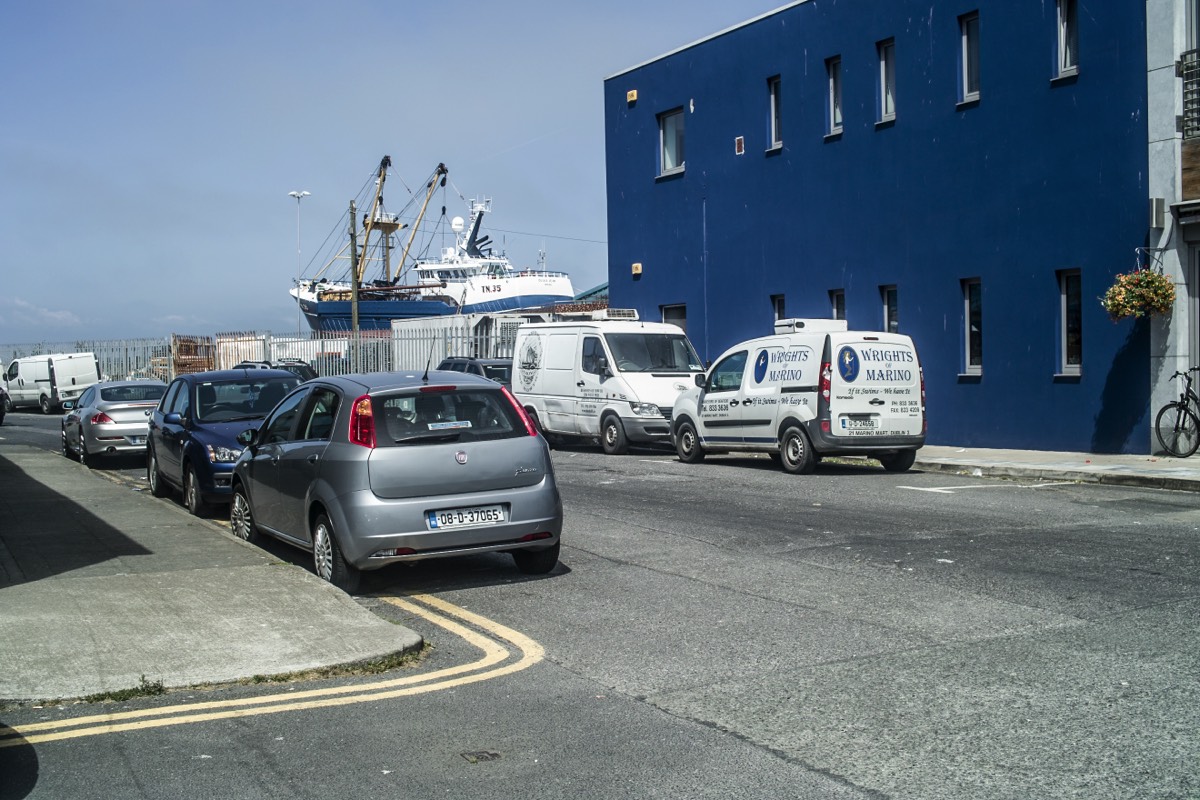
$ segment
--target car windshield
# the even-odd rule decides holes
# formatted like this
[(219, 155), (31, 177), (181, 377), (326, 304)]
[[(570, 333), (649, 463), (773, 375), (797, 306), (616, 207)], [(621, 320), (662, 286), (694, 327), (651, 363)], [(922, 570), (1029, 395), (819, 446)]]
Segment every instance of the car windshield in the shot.
[(269, 377), (260, 379), (242, 378), (226, 381), (199, 383), (196, 387), (195, 406), (198, 410), (195, 417), (198, 422), (221, 422), (262, 418), (266, 416), (285, 395), (301, 382), (296, 378)]
[(513, 404), (497, 389), (470, 388), (413, 394), (380, 395), (372, 397), (372, 410), (377, 423), (379, 444), (414, 445), (453, 441), (462, 442), (502, 439), (526, 435), (526, 428)]
[(100, 392), (100, 401), (117, 403), (122, 402), (136, 402), (149, 401), (156, 402), (161, 399), (165, 392), (167, 387), (159, 384), (148, 384), (144, 385), (136, 385), (101, 387)]
[(687, 338), (681, 334), (657, 333), (609, 333), (605, 337), (617, 368), (623, 372), (677, 372), (681, 373), (703, 371), (702, 362)]

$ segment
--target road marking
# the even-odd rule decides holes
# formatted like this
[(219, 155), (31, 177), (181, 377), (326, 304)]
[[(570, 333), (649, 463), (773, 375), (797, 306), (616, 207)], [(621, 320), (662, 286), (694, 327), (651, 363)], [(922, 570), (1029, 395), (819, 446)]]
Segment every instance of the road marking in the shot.
[[(481, 650), (483, 654), (478, 660), (420, 675), (411, 675), (379, 682), (229, 700), (167, 706), (161, 708), (112, 713), (8, 727), (0, 725), (0, 748), (193, 723), (348, 705), (416, 695), (453, 688), (505, 676), (528, 668), (544, 659), (544, 650), (537, 642), (512, 629), (431, 595), (418, 594), (405, 597), (379, 596), (382, 600), (423, 618)], [(503, 640), (520, 652), (519, 658), (511, 661), (512, 652), (495, 640)], [(448, 617), (455, 617), (490, 635), (486, 636)]]
[(1064, 481), (1060, 482), (1051, 482), (1032, 484), (1008, 484), (1004, 483), (969, 485), (942, 487), (922, 487), (899, 485), (895, 488), (915, 491), (946, 494), (952, 494), (964, 490), (989, 489), (1004, 488), (1037, 489), (1052, 487), (1075, 485), (1075, 481)]

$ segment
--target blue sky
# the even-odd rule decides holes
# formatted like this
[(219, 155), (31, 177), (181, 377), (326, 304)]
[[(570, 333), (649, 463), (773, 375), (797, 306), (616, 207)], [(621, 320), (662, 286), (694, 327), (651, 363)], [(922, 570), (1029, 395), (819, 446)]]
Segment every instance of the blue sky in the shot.
[(0, 16), (0, 345), (244, 330), (283, 332), (296, 329), (296, 307), (287, 294), (297, 271), (297, 208), (288, 191), (311, 191), (300, 207), (301, 264), (306, 265), (386, 153), (394, 162), (386, 196), (392, 211), (442, 162), (449, 168), (448, 216), (466, 213), (460, 198), (492, 197), (491, 234), (518, 266), (533, 266), (542, 247), (549, 267), (570, 272), (578, 291), (606, 281), (607, 264), (602, 91), (604, 77), (785, 4), (783, 0), (608, 0), (602, 3), (461, 0), (455, 3), (186, 0), (65, 0), (49, 3), (4, 3)]

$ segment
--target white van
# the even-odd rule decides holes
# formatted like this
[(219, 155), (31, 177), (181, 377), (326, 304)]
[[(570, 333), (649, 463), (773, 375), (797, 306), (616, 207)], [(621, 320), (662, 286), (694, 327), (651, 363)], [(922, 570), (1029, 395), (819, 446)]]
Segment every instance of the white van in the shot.
[(775, 335), (742, 342), (723, 353), (707, 374), (695, 377), (696, 386), (681, 395), (673, 406), (672, 431), (678, 457), (685, 463), (699, 462), (706, 453), (753, 451), (769, 453), (788, 473), (810, 473), (821, 456), (840, 454), (862, 455), (877, 458), (889, 472), (909, 470), (926, 435), (924, 380), (916, 350), (910, 337), (892, 333), (849, 331), (844, 320), (778, 320)]
[(77, 399), (87, 388), (100, 380), (98, 361), (95, 355), (90, 353), (48, 354), (18, 358), (11, 362), (4, 374), (4, 381), (8, 392), (10, 408), (25, 406), (40, 407), (43, 413), (48, 414), (60, 410), (62, 401), (69, 399)]
[(515, 339), (512, 391), (549, 440), (578, 438), (599, 441), (608, 454), (625, 454), (630, 443), (670, 443), (672, 406), (679, 393), (693, 384), (693, 376), (703, 371), (703, 364), (683, 330), (673, 324), (607, 319), (585, 321), (521, 324)]

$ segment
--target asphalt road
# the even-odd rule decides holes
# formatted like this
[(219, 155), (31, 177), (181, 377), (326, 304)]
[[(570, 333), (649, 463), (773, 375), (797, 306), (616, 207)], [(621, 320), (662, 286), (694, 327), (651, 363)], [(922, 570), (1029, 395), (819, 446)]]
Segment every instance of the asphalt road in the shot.
[[(432, 675), (478, 658), (479, 642), (388, 600), (417, 592), (478, 616), (475, 635), (515, 630), (542, 654), (521, 668), (466, 684), (450, 683), (410, 695), (337, 706), (224, 716), (161, 729), (133, 729), (0, 752), (0, 797), (330, 797), (595, 797), (1200, 798), (1200, 634), (1200, 510), (1192, 494), (1090, 485), (1051, 485), (914, 473), (893, 475), (871, 466), (822, 465), (813, 476), (787, 477), (764, 458), (721, 458), (690, 466), (653, 451), (617, 458), (586, 450), (559, 450), (555, 462), (567, 513), (562, 564), (548, 577), (527, 580), (503, 556), (488, 556), (389, 569), (373, 575), (361, 602), (423, 634), (434, 647), (414, 673)], [(378, 681), (378, 675), (266, 687), (226, 687), (106, 706), (108, 712), (179, 708)], [(0, 437), (57, 448), (57, 420), (17, 413), (0, 426)], [(96, 714), (97, 707), (6, 708), (0, 722), (21, 725), (49, 717)], [(102, 469), (112, 480), (141, 480), (137, 463)]]

